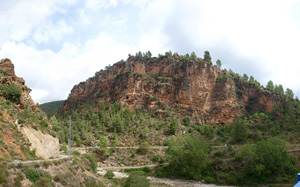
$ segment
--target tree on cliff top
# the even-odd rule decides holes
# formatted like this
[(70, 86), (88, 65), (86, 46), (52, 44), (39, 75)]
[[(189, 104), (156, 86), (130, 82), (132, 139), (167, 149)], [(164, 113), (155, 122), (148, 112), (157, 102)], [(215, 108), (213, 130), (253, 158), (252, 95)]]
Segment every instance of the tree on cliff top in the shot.
[(266, 88), (270, 91), (272, 91), (273, 93), (274, 89), (274, 85), (272, 81), (270, 80), (267, 84)]
[(221, 68), (222, 64), (220, 60), (218, 59), (216, 62), (217, 67), (220, 68)]
[(204, 60), (208, 62), (211, 62), (211, 59), (210, 52), (206, 50), (204, 53)]

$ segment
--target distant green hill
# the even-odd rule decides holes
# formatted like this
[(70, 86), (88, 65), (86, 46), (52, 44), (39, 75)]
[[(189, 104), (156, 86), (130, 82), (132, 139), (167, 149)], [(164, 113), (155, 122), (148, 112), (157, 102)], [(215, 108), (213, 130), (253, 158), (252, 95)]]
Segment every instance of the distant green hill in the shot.
[(40, 107), (42, 110), (43, 111), (48, 115), (53, 115), (57, 113), (59, 108), (63, 106), (64, 100), (58, 100), (60, 101), (55, 101), (49, 102), (42, 104), (40, 104)]

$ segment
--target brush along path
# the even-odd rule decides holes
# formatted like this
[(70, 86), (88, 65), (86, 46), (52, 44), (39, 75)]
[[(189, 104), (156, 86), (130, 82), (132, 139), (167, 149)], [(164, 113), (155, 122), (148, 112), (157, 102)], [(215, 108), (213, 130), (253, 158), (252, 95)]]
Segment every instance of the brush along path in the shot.
[(23, 161), (19, 161), (7, 162), (7, 165), (16, 165), (20, 164), (27, 165), (33, 165), (39, 163), (41, 163), (51, 161), (56, 161), (66, 159), (68, 158), (68, 155), (61, 155), (60, 153), (59, 157), (50, 159), (41, 160), (37, 160)]
[[(151, 183), (156, 184), (164, 184), (172, 186), (182, 186), (201, 187), (228, 187), (226, 186), (220, 186), (212, 184), (204, 184), (198, 181), (187, 180), (175, 179), (163, 178), (159, 178), (148, 176), (147, 179), (149, 179)], [(120, 179), (129, 177), (129, 175), (125, 173), (117, 171), (114, 171), (114, 178)], [(103, 176), (106, 174), (107, 170), (106, 170), (102, 168), (98, 168), (98, 169), (97, 173)], [(137, 166), (133, 167), (129, 167), (132, 168), (135, 168), (150, 167), (148, 166)], [(121, 169), (127, 169), (128, 167), (119, 167), (119, 171)], [(116, 168), (118, 167), (113, 167)]]

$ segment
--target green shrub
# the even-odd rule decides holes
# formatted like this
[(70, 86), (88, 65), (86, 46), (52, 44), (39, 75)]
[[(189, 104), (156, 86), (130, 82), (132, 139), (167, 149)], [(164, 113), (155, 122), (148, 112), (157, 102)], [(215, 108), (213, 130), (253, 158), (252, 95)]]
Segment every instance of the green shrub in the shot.
[(177, 120), (173, 118), (171, 122), (170, 123), (169, 128), (168, 131), (169, 129), (169, 134), (174, 135), (177, 133), (178, 127)]
[(236, 96), (238, 99), (242, 99), (242, 97), (243, 91), (239, 89), (234, 90), (236, 91)]
[(182, 121), (184, 126), (189, 126), (191, 121), (190, 117), (186, 116), (187, 117), (184, 117)]
[(150, 144), (147, 142), (143, 142), (139, 147), (137, 151), (138, 153), (144, 155), (148, 153), (150, 149)]
[(7, 99), (13, 102), (18, 102), (20, 99), (22, 92), (22, 90), (14, 84), (11, 84), (7, 86), (3, 85), (0, 85), (0, 90), (6, 99)]
[(90, 167), (91, 167), (93, 172), (96, 172), (97, 168), (97, 161), (95, 157), (93, 155), (89, 154), (84, 154), (83, 156), (87, 159), (88, 159), (90, 163)]
[(8, 101), (4, 102), (3, 102), (0, 104), (3, 108), (8, 109), (11, 107), (10, 104), (10, 102)]
[(222, 77), (217, 77), (216, 79), (216, 83), (223, 83), (227, 81), (227, 76), (220, 76)]
[(158, 77), (159, 76), (155, 73), (152, 73), (151, 76), (152, 78), (157, 79)]
[(27, 169), (24, 173), (27, 179), (28, 179), (33, 182), (36, 182), (40, 177), (40, 176), (39, 172), (33, 169)]
[(2, 168), (0, 168), (0, 184), (2, 184), (6, 182), (8, 180), (6, 179), (8, 175), (8, 171), (6, 169)]
[(150, 186), (150, 182), (149, 181), (146, 177), (146, 176), (143, 172), (137, 171), (138, 172), (133, 172), (131, 173), (126, 181), (125, 187), (148, 187)]
[(112, 172), (114, 171), (109, 170), (109, 172), (108, 170), (104, 176), (106, 178), (111, 179), (116, 175)]
[(44, 120), (41, 120), (40, 125), (43, 127), (48, 127), (48, 123)]
[(183, 142), (174, 140), (169, 143), (169, 147), (167, 151), (167, 156), (169, 159), (169, 163), (161, 168), (156, 168), (156, 175), (160, 177), (171, 177), (169, 176), (183, 178), (197, 180), (201, 180), (207, 173), (211, 164), (209, 158), (210, 146), (206, 142), (195, 136), (184, 136)]
[(24, 178), (22, 174), (20, 173), (18, 173), (16, 177), (14, 179), (14, 185), (17, 186), (22, 186), (21, 182)]
[(141, 172), (149, 173), (153, 170), (149, 167), (145, 167), (141, 168), (134, 168), (124, 169), (124, 172), (128, 173), (140, 171)]
[(51, 182), (52, 180), (52, 179), (50, 180), (49, 178), (45, 177), (41, 177), (38, 181), (33, 184), (32, 187), (42, 187), (40, 186), (47, 187), (51, 187), (55, 185)]
[(76, 151), (73, 151), (72, 153), (73, 155), (80, 156), (80, 152)]
[(215, 181), (216, 180), (212, 177), (209, 176), (205, 178), (205, 183), (209, 183), (207, 184), (211, 183), (214, 183)]
[(108, 146), (108, 142), (106, 138), (103, 136), (101, 136), (98, 143), (97, 144), (99, 147), (104, 148)]

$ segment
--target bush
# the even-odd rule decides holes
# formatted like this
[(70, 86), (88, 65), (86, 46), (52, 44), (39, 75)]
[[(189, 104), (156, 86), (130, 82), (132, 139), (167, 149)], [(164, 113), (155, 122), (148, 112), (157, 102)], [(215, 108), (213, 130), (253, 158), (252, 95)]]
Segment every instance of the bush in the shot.
[(169, 134), (174, 135), (177, 133), (178, 127), (177, 120), (173, 118), (171, 122), (170, 121), (169, 130)]
[(247, 122), (244, 120), (240, 120), (238, 121), (232, 125), (232, 142), (235, 143), (242, 143), (246, 141), (248, 136), (248, 131)]
[(22, 92), (22, 90), (14, 84), (11, 84), (7, 86), (3, 85), (0, 85), (0, 90), (6, 99), (7, 99), (13, 102), (18, 102), (20, 99)]
[(108, 147), (108, 142), (106, 138), (104, 137), (106, 136), (102, 136), (99, 138), (99, 142), (97, 144), (99, 147), (104, 148)]
[(76, 151), (73, 151), (72, 153), (73, 155), (80, 156), (80, 152)]
[(96, 172), (97, 168), (97, 161), (95, 157), (93, 155), (89, 154), (84, 154), (84, 157), (89, 160), (90, 164), (91, 169), (92, 167), (93, 172)]
[(35, 182), (39, 179), (40, 175), (39, 172), (35, 171), (37, 170), (31, 169), (29, 169), (24, 172), (24, 173), (27, 179), (28, 179), (33, 182)]
[(50, 187), (55, 185), (51, 182), (52, 180), (53, 179), (50, 180), (49, 178), (45, 177), (41, 177), (37, 182), (32, 185), (32, 187), (39, 187), (41, 186), (46, 187)]
[(189, 126), (191, 121), (190, 117), (186, 116), (187, 117), (184, 117), (182, 121), (184, 126)]
[(222, 77), (217, 77), (216, 79), (216, 83), (223, 83), (227, 81), (227, 76), (220, 76)]
[(111, 179), (116, 175), (112, 172), (114, 171), (109, 170), (109, 172), (108, 170), (104, 176), (106, 178)]
[(21, 183), (21, 182), (24, 178), (22, 174), (20, 173), (18, 173), (16, 177), (14, 179), (14, 185), (17, 186), (22, 186)]
[(285, 181), (281, 181), (280, 176), (284, 176), (293, 175), (296, 171), (295, 162), (296, 164), (296, 158), (288, 153), (287, 148), (287, 142), (280, 139), (273, 138), (265, 140), (259, 142), (255, 145), (246, 144), (236, 157), (236, 161), (239, 161), (242, 165), (241, 171), (239, 172), (240, 178), (244, 181), (251, 181), (257, 183), (264, 183), (273, 181), (274, 178), (276, 178), (278, 183)]
[(148, 187), (150, 186), (150, 182), (149, 181), (146, 177), (146, 176), (143, 172), (137, 171), (138, 172), (133, 172), (131, 173), (126, 181), (125, 187)]
[(156, 168), (156, 175), (160, 177), (169, 177), (171, 176), (176, 177), (196, 180), (200, 180), (203, 176), (207, 175), (208, 170), (211, 165), (209, 158), (210, 146), (206, 142), (202, 140), (198, 137), (191, 136), (187, 136), (183, 138), (183, 143), (174, 141), (171, 142), (167, 151), (167, 156), (169, 159), (169, 164), (161, 168)]
[(2, 168), (0, 168), (0, 184), (2, 184), (6, 182), (8, 180), (6, 179), (8, 175), (8, 171), (6, 169)]
[(147, 142), (143, 142), (139, 147), (137, 151), (138, 153), (144, 155), (148, 153), (150, 149), (150, 144)]
[(48, 127), (48, 123), (44, 120), (41, 120), (40, 125), (43, 127)]

